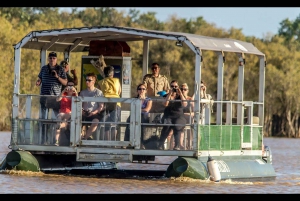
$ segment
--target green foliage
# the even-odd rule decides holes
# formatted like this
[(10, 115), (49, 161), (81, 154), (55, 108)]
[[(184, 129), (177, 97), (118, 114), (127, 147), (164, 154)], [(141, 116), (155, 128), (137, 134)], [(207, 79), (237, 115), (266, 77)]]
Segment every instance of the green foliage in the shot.
[(297, 46), (297, 50), (299, 50), (300, 34), (300, 15), (293, 21), (288, 20), (290, 19), (284, 19), (284, 20), (280, 22), (281, 27), (280, 28), (278, 31), (278, 35), (281, 36), (283, 36), (285, 43), (285, 45), (290, 46)]

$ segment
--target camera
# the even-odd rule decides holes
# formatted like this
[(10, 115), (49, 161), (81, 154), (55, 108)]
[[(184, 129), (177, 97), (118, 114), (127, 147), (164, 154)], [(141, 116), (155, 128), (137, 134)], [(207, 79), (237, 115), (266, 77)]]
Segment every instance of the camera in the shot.
[(87, 116), (91, 113), (89, 112), (91, 111), (82, 109), (83, 113), (83, 115)]
[(51, 75), (54, 76), (56, 76), (56, 74), (54, 70), (52, 72), (51, 70)]
[(173, 88), (173, 92), (177, 92), (177, 89), (175, 88)]

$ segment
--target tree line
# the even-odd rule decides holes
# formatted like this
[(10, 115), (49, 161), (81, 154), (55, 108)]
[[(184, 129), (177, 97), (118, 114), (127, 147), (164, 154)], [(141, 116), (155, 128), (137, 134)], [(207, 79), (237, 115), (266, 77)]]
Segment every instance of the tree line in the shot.
[[(132, 9), (127, 13), (108, 7), (95, 7), (82, 10), (72, 6), (71, 11), (62, 11), (57, 7), (0, 7), (0, 14), (0, 41), (2, 78), (0, 82), (1, 93), (0, 100), (0, 131), (11, 130), (11, 123), (12, 99), (14, 72), (14, 50), (12, 45), (20, 41), (22, 37), (34, 30), (42, 30), (92, 26), (121, 26), (166, 31), (182, 32), (214, 37), (236, 39), (252, 43), (262, 52), (266, 55), (267, 64), (266, 68), (265, 93), (265, 103), (264, 136), (270, 136), (300, 138), (300, 118), (299, 114), (300, 108), (300, 95), (299, 91), (300, 81), (297, 77), (300, 77), (300, 56), (299, 52), (300, 44), (300, 15), (294, 20), (284, 19), (279, 23), (280, 27), (277, 34), (264, 36), (264, 38), (260, 38), (245, 36), (241, 29), (231, 28), (227, 30), (207, 22), (202, 16), (189, 19), (181, 18), (174, 15), (164, 22), (157, 20), (155, 12), (140, 13), (139, 9)], [(167, 41), (160, 42), (152, 41), (148, 60), (158, 62), (162, 68), (161, 72), (169, 77), (176, 78), (180, 83), (187, 82), (189, 86), (193, 86), (192, 80), (185, 77), (193, 77), (194, 62), (193, 55), (188, 48), (174, 48), (174, 44)], [(27, 51), (22, 54), (22, 62), (21, 83), (20, 93), (39, 94), (39, 88), (35, 84), (40, 68), (39, 55), (31, 51)], [(235, 96), (238, 86), (236, 73), (231, 67), (236, 64), (236, 59), (229, 55), (226, 59), (224, 73), (224, 100), (229, 100)], [(142, 43), (130, 41), (131, 57), (135, 58), (132, 62), (132, 90), (135, 94), (135, 87), (142, 79)], [(217, 61), (213, 59), (203, 60), (203, 69), (202, 77), (208, 78), (208, 91), (211, 95), (216, 94), (217, 73), (216, 69)], [(75, 54), (71, 55), (71, 68), (75, 68), (77, 72), (81, 72), (81, 57)], [(245, 86), (249, 85), (258, 86), (252, 78), (245, 79)], [(257, 96), (250, 87), (245, 97)], [(244, 73), (254, 74), (257, 69), (251, 68)], [(171, 65), (185, 68), (174, 68), (170, 71)], [(246, 65), (251, 65), (251, 58)], [(204, 51), (204, 55), (212, 54)], [(60, 57), (59, 62), (64, 58)]]

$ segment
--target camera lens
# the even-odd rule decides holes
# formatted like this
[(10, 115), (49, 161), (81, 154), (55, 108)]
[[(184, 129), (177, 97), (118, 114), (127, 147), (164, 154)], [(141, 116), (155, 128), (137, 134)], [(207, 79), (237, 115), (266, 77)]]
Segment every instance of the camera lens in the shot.
[(176, 92), (177, 91), (176, 88), (173, 88), (173, 92)]
[(52, 71), (51, 74), (53, 76), (55, 76), (56, 75), (54, 71)]

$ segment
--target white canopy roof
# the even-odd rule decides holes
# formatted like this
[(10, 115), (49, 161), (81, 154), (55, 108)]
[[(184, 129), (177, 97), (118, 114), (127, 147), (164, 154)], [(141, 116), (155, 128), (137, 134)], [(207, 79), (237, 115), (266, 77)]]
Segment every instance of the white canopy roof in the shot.
[(252, 43), (226, 38), (217, 38), (185, 33), (177, 32), (159, 31), (142, 29), (125, 27), (109, 26), (94, 26), (92, 27), (68, 28), (62, 29), (40, 30), (31, 32), (23, 38), (20, 42), (15, 45), (15, 48), (23, 48), (40, 50), (45, 49), (49, 51), (64, 52), (68, 51), (77, 52), (89, 51), (89, 44), (91, 40), (123, 41), (137, 41), (161, 39), (180, 41), (192, 44), (193, 48), (201, 50), (209, 50), (216, 51), (231, 52), (260, 55), (265, 55), (257, 49)]

